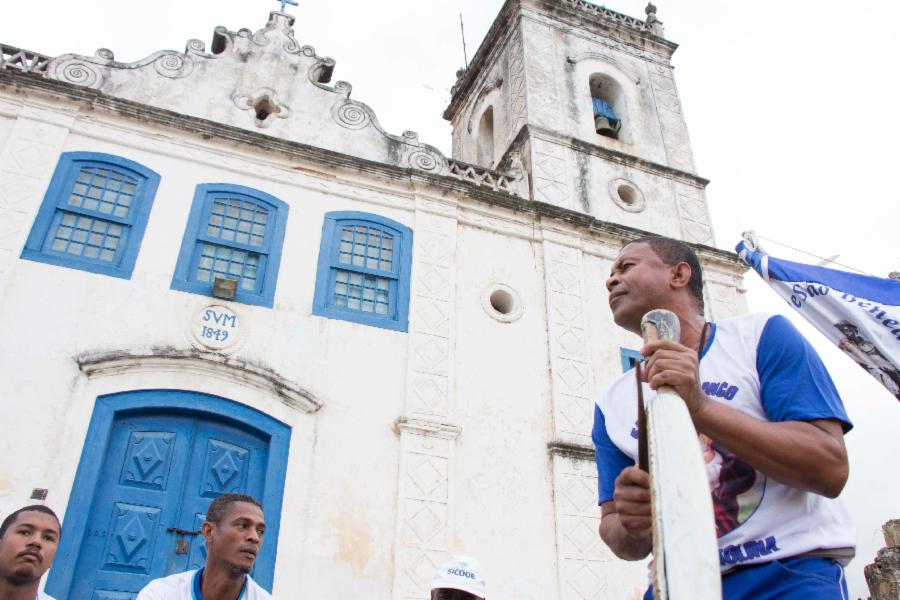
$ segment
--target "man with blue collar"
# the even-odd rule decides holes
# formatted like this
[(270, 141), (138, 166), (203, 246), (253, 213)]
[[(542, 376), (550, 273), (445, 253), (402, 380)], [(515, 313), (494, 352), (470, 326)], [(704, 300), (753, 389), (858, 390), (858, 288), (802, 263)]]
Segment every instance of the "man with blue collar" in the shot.
[(265, 521), (261, 505), (252, 497), (240, 494), (223, 494), (210, 503), (202, 529), (207, 548), (206, 565), (201, 569), (173, 575), (152, 581), (137, 595), (137, 600), (271, 600), (271, 595), (253, 581), (249, 575), (260, 549), (265, 531)]
[[(705, 322), (701, 267), (696, 253), (686, 243), (662, 237), (647, 237), (625, 244), (614, 262), (606, 284), (610, 309), (617, 325), (639, 336), (642, 316), (652, 309), (665, 309), (677, 314), (681, 325), (681, 342), (659, 341), (644, 344), (643, 393), (646, 399), (661, 385), (672, 386), (685, 402), (700, 437), (713, 501), (725, 600), (798, 600), (802, 599), (837, 600), (848, 597), (842, 568), (854, 554), (854, 533), (847, 512), (837, 499), (848, 477), (848, 462), (843, 436), (851, 426), (837, 391), (814, 350), (783, 316), (746, 315), (714, 323)], [(641, 560), (652, 551), (652, 523), (648, 474), (635, 465), (638, 451), (636, 388), (634, 373), (630, 372), (615, 380), (596, 402), (593, 436), (599, 480), (600, 536), (616, 555), (627, 560)]]

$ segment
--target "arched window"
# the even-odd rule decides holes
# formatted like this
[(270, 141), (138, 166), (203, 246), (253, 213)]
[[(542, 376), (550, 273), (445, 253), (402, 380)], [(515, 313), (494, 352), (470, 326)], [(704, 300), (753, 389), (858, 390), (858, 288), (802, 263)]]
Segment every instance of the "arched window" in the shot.
[(489, 106), (483, 113), (479, 122), (478, 137), (478, 165), (490, 168), (493, 166), (494, 158), (494, 114), (493, 107)]
[(327, 213), (324, 223), (318, 265), (313, 314), (406, 332), (408, 326), (409, 283), (412, 247), (412, 230), (395, 221), (369, 213), (343, 211)]
[(131, 276), (160, 177), (156, 173), (137, 163), (117, 156), (91, 152), (70, 152), (62, 154), (22, 253), (21, 258), (129, 279)]
[(285, 203), (266, 193), (239, 185), (216, 183), (197, 186), (171, 288), (206, 295), (215, 296), (244, 303), (272, 307), (280, 260), (288, 209)]
[(600, 135), (614, 139), (618, 139), (623, 125), (623, 120), (626, 114), (624, 94), (621, 87), (616, 80), (604, 74), (596, 73), (590, 76), (589, 82), (595, 131)]

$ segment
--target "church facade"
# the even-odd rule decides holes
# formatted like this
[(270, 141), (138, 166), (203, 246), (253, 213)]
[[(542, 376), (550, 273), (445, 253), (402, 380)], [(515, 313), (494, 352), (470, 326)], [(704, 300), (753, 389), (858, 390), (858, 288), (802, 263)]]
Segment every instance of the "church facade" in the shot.
[(260, 31), (215, 29), (211, 45), (190, 39), (184, 52), (161, 51), (135, 63), (118, 63), (111, 51), (51, 57), (3, 45), (0, 93), (0, 375), (7, 382), (0, 450), (7, 458), (0, 473), (0, 512), (43, 498), (64, 517), (64, 535), (46, 590), (61, 599), (129, 600), (149, 579), (202, 565), (205, 551), (197, 531), (210, 500), (224, 492), (250, 493), (262, 502), (269, 528), (253, 576), (278, 598), (415, 600), (427, 597), (431, 576), (450, 552), (477, 556), (485, 567), (491, 598), (579, 600), (636, 597), (646, 588), (646, 566), (617, 560), (600, 540), (591, 426), (594, 393), (628, 366), (640, 341), (612, 324), (603, 283), (622, 243), (653, 232), (694, 243), (705, 265), (707, 317), (720, 319), (746, 312), (737, 257), (715, 247), (701, 177), (696, 174), (670, 62), (677, 45), (667, 40), (651, 6), (644, 21), (580, 0), (507, 0), (468, 68), (460, 72), (444, 117), (453, 124), (453, 156), (447, 157), (412, 132), (386, 133), (369, 106), (351, 97), (350, 83), (331, 80), (337, 65), (294, 38), (292, 17), (275, 11)]

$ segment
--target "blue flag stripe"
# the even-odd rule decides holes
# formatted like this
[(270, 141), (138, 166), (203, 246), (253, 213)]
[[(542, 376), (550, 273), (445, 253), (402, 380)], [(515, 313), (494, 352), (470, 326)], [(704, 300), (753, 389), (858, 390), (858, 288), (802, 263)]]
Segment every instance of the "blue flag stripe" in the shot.
[(824, 267), (809, 265), (768, 257), (768, 273), (763, 273), (762, 254), (748, 249), (743, 241), (736, 246), (736, 252), (743, 255), (746, 261), (762, 276), (786, 282), (801, 282), (820, 283), (836, 290), (853, 291), (854, 295), (873, 301), (895, 306), (900, 305), (900, 281), (844, 272)]

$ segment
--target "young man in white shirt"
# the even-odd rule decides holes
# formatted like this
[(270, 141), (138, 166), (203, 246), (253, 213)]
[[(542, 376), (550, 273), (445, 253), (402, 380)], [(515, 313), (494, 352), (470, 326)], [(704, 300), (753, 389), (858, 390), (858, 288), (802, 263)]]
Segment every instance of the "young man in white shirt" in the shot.
[(151, 581), (137, 596), (137, 600), (271, 600), (271, 595), (253, 581), (249, 575), (261, 547), (265, 531), (265, 522), (262, 507), (255, 498), (240, 494), (223, 494), (211, 503), (201, 530), (207, 546), (206, 565), (201, 569), (177, 574)]
[(9, 515), (0, 526), (0, 597), (4, 600), (54, 600), (50, 596), (38, 591), (41, 578), (50, 567), (54, 559), (60, 537), (60, 523), (55, 513), (50, 509), (42, 505), (35, 505), (22, 508)]

